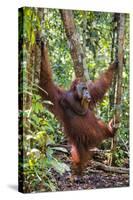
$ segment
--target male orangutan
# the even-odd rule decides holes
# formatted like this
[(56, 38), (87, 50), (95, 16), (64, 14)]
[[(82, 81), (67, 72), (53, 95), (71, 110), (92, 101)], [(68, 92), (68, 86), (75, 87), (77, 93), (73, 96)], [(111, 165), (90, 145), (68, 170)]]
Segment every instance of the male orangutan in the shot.
[(109, 67), (101, 76), (98, 80), (94, 81), (90, 81), (86, 83), (81, 82), (79, 79), (74, 80), (69, 90), (66, 91), (62, 89), (55, 85), (52, 79), (52, 73), (51, 68), (48, 57), (48, 51), (42, 41), (41, 48), (41, 64), (40, 83), (40, 87), (44, 90), (40, 90), (41, 95), (43, 99), (52, 101), (52, 105), (49, 106), (49, 110), (61, 121), (64, 127), (64, 131), (68, 138), (71, 145), (71, 157), (76, 174), (77, 173), (81, 172), (87, 161), (90, 158), (90, 154), (89, 150), (99, 145), (103, 140), (114, 136), (116, 129), (113, 125), (113, 119), (107, 125), (96, 117), (94, 113), (93, 109), (97, 102), (102, 100), (103, 97), (107, 90), (111, 85), (113, 74), (117, 66), (117, 62), (115, 62), (109, 66)]

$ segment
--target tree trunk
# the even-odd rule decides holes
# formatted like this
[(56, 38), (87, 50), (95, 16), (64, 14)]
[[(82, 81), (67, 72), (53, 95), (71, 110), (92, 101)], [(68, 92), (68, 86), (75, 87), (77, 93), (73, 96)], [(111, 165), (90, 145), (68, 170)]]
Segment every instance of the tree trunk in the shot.
[(87, 80), (91, 80), (90, 79), (87, 67), (86, 62), (86, 36), (87, 22), (87, 12), (86, 11), (82, 11), (84, 12), (83, 15), (83, 63), (84, 75)]
[[(116, 76), (116, 92), (114, 105), (115, 105), (114, 119), (117, 124), (117, 126), (120, 121), (121, 109), (121, 104), (122, 88), (122, 80), (123, 66), (124, 50), (124, 39), (125, 29), (124, 31), (125, 23), (125, 14), (119, 14), (119, 17), (117, 17), (118, 23), (117, 21), (118, 26), (117, 37), (118, 48), (116, 52), (116, 57), (117, 57), (119, 62), (118, 64), (118, 68), (117, 72), (115, 76)], [(113, 139), (112, 141), (111, 148), (112, 152), (115, 148), (117, 143), (117, 134)], [(110, 162), (110, 166), (112, 163), (112, 156), (114, 155), (111, 155)]]
[(88, 77), (86, 77), (85, 65), (84, 55), (83, 50), (80, 44), (78, 33), (77, 34), (76, 28), (74, 22), (73, 12), (70, 10), (60, 10), (61, 16), (64, 26), (70, 49), (70, 51), (74, 65), (74, 67), (75, 73), (77, 78), (81, 78), (83, 81), (87, 80)]
[[(40, 42), (41, 37), (44, 37), (42, 33), (42, 31), (45, 31), (43, 30), (38, 30), (38, 28), (37, 26), (36, 37), (35, 52), (35, 66), (34, 81), (37, 86), (39, 84), (40, 74), (40, 70), (41, 56), (41, 52), (40, 48), (38, 44), (38, 42)], [(37, 17), (38, 16), (40, 27), (44, 27), (42, 28), (45, 29), (44, 26), (45, 28), (44, 23), (44, 13), (45, 15), (44, 10), (44, 8), (38, 8), (36, 12)]]
[(122, 88), (122, 82), (123, 66), (124, 50), (124, 39), (125, 33), (124, 29), (125, 21), (125, 14), (120, 14), (118, 30), (118, 59), (119, 63), (118, 66), (118, 70), (117, 87), (116, 93), (115, 106), (116, 104), (115, 116), (118, 122), (119, 121), (120, 121), (121, 105)]
[[(119, 15), (118, 13), (114, 13), (112, 17), (112, 39), (111, 54), (111, 63), (116, 59), (116, 55), (118, 55), (118, 35), (117, 37), (118, 31), (118, 27)], [(110, 104), (110, 111), (112, 111), (112, 107), (114, 109), (115, 98), (116, 84), (117, 75), (115, 72), (113, 80), (112, 87), (110, 90), (109, 98)]]

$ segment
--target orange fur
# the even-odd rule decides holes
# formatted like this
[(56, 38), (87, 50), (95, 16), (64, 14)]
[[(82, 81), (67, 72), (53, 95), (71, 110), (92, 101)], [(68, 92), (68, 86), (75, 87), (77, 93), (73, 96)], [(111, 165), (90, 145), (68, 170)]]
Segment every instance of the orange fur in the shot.
[[(73, 165), (77, 167), (78, 171), (82, 168), (90, 157), (89, 149), (98, 146), (103, 140), (114, 136), (115, 132), (113, 127), (109, 122), (109, 126), (97, 118), (91, 108), (94, 107), (97, 101), (101, 101), (103, 97), (107, 90), (111, 85), (112, 80), (114, 71), (116, 67), (116, 63), (114, 63), (103, 73), (99, 79), (93, 82), (88, 82), (88, 89), (90, 93), (92, 98), (91, 105), (82, 116), (79, 114), (83, 112), (82, 111), (81, 100), (75, 97), (76, 93), (76, 84), (80, 82), (79, 79), (74, 81), (71, 86), (70, 90), (66, 91), (61, 89), (53, 83), (52, 76), (51, 67), (48, 58), (48, 53), (47, 48), (42, 45), (41, 67), (40, 82), (40, 87), (48, 93), (40, 91), (42, 98), (46, 100), (49, 100), (54, 104), (49, 106), (50, 111), (54, 113), (58, 119), (63, 123), (64, 129), (65, 134), (67, 135), (72, 146), (71, 152)], [(75, 111), (78, 110), (78, 112)]]

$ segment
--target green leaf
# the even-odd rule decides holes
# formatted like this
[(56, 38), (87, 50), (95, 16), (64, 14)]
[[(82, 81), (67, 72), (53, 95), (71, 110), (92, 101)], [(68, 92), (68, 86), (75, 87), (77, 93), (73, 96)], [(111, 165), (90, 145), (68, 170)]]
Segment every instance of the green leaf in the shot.
[(53, 181), (48, 180), (48, 183), (45, 183), (46, 186), (51, 189), (52, 192), (55, 192), (56, 190), (56, 185), (55, 187), (54, 183), (51, 182)]
[(66, 148), (60, 147), (51, 147), (51, 149), (59, 151), (66, 153), (68, 153), (68, 150)]
[(33, 45), (35, 42), (35, 35), (34, 31), (32, 31), (31, 36), (31, 44)]
[(67, 172), (65, 171), (70, 171), (70, 170), (69, 166), (64, 163), (61, 163), (55, 159), (51, 161), (51, 164), (54, 169), (61, 175), (63, 175), (63, 173)]

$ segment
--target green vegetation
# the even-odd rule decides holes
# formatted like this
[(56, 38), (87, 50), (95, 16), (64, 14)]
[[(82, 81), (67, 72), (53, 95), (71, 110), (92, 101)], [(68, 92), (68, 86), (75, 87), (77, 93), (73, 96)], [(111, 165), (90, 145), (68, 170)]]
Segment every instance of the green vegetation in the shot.
[[(60, 157), (56, 155), (58, 150), (51, 145), (63, 143), (64, 136), (62, 127), (52, 114), (47, 110), (47, 106), (52, 102), (42, 102), (41, 98), (38, 93), (38, 86), (40, 66), (39, 56), (39, 52), (36, 46), (36, 36), (37, 32), (46, 39), (49, 45), (49, 52), (52, 65), (54, 81), (60, 86), (68, 89), (74, 77), (74, 69), (69, 47), (60, 15), (58, 10), (47, 9), (43, 10), (34, 8), (25, 8), (19, 12), (19, 82), (20, 108), (19, 112), (20, 122), (19, 126), (20, 130), (19, 139), (19, 149), (20, 153), (19, 160), (19, 174), (23, 179), (23, 192), (44, 191), (57, 191), (58, 189), (57, 183), (54, 174), (56, 172), (63, 176), (64, 173), (70, 171), (70, 166), (63, 161)], [(83, 44), (84, 20), (87, 20), (85, 33), (86, 35), (86, 62), (90, 77), (93, 80), (103, 71), (111, 60), (113, 33), (113, 28), (114, 24), (112, 21), (113, 17), (113, 13), (93, 12), (74, 11), (74, 18), (81, 45)], [(117, 134), (117, 145), (113, 157), (113, 165), (118, 166), (126, 166), (128, 161), (129, 147), (129, 18), (127, 14), (126, 18), (125, 29), (124, 69), (123, 69), (122, 92), (122, 103), (120, 106), (121, 118), (120, 123), (120, 127)], [(106, 123), (113, 116), (115, 107), (111, 106), (109, 96), (111, 92), (110, 90), (102, 103), (98, 105), (96, 109), (97, 115), (101, 117)], [(101, 146), (102, 149), (111, 149), (111, 141), (105, 141)], [(61, 151), (68, 153), (66, 149), (62, 147)]]

